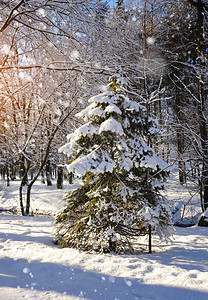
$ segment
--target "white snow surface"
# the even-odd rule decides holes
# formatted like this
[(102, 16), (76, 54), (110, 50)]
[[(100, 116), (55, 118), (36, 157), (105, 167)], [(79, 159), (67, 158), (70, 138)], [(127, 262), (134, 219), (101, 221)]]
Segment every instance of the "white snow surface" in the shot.
[(112, 103), (116, 104), (115, 103), (119, 98), (119, 94), (116, 94), (115, 96), (114, 92), (110, 91), (108, 91), (103, 93), (102, 93), (94, 96), (89, 99), (88, 102), (91, 103), (106, 103), (110, 104)]
[(99, 131), (99, 133), (104, 132), (110, 131), (115, 133), (119, 135), (123, 135), (124, 133), (123, 129), (120, 123), (113, 118), (111, 117), (109, 118), (102, 123), (101, 123)]
[[(45, 217), (25, 217), (0, 212), (0, 299), (4, 300), (33, 299), (60, 299), (127, 300), (131, 299), (152, 300), (203, 300), (208, 299), (208, 286), (207, 282), (208, 274), (208, 233), (207, 228), (200, 227), (176, 228), (172, 241), (160, 241), (158, 237), (153, 234), (153, 254), (147, 254), (147, 238), (143, 237), (137, 242), (145, 250), (133, 255), (95, 254), (91, 254), (68, 248), (63, 249), (53, 243), (54, 219)], [(32, 210), (54, 213), (65, 205), (62, 199), (64, 191), (78, 186), (78, 182), (72, 185), (65, 184), (63, 190), (57, 190), (54, 181), (52, 187), (42, 186), (38, 180), (32, 190)], [(4, 183), (0, 183), (0, 209), (12, 208), (18, 205), (18, 187), (19, 181), (11, 182), (11, 187), (5, 187)], [(171, 196), (182, 197), (182, 189), (178, 196), (177, 185), (174, 185)]]
[[(112, 172), (114, 167), (115, 167), (115, 163), (106, 152), (102, 151), (98, 145), (94, 150), (93, 150), (87, 155), (83, 155), (74, 161), (70, 164), (66, 166), (68, 171), (70, 172), (74, 172), (80, 177), (84, 176), (86, 174), (86, 170), (93, 170), (94, 174), (97, 174), (107, 172)], [(101, 160), (97, 160), (98, 155), (97, 151), (101, 153)]]
[(114, 104), (110, 104), (106, 107), (105, 112), (112, 113), (112, 112), (116, 113), (120, 115), (122, 114), (121, 110)]
[(83, 110), (75, 115), (78, 118), (82, 119), (87, 122), (91, 116), (103, 116), (104, 112), (100, 107), (96, 107), (96, 105), (94, 102), (92, 103), (87, 107)]
[(144, 156), (142, 160), (141, 159), (141, 163), (140, 166), (142, 167), (151, 168), (155, 170), (155, 171), (157, 170), (157, 166), (158, 166), (163, 170), (167, 169), (167, 165), (168, 166), (165, 162), (165, 161), (161, 159), (160, 159), (153, 151), (152, 156)]

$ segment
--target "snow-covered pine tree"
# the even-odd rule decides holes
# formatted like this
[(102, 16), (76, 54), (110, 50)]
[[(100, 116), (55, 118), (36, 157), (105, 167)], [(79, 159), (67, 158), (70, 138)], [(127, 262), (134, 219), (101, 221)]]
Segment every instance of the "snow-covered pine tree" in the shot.
[(93, 250), (101, 252), (120, 252), (133, 251), (132, 239), (140, 234), (142, 228), (150, 224), (155, 227), (161, 237), (168, 232), (167, 227), (170, 223), (170, 212), (166, 201), (161, 194), (163, 187), (163, 180), (168, 174), (163, 170), (167, 165), (154, 154), (153, 150), (144, 143), (144, 138), (155, 134), (157, 130), (155, 121), (147, 116), (145, 107), (129, 99), (125, 91), (127, 87), (125, 80), (117, 74), (110, 78), (109, 90), (89, 99), (89, 106), (76, 115), (87, 122), (68, 136), (69, 142), (60, 148), (60, 152), (67, 154), (71, 160), (67, 166), (69, 172), (73, 172), (83, 180), (83, 185), (75, 191), (68, 193), (65, 197), (68, 203), (66, 207), (57, 217), (56, 221), (58, 240), (62, 246), (74, 247), (83, 250)]

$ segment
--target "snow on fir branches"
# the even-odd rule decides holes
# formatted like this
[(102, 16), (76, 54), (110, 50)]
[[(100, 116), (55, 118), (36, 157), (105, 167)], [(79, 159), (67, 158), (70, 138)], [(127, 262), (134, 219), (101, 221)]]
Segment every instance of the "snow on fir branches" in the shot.
[(127, 84), (123, 78), (117, 74), (110, 77), (109, 90), (89, 99), (89, 106), (76, 115), (86, 123), (68, 136), (69, 142), (60, 148), (60, 152), (67, 154), (70, 159), (67, 168), (69, 172), (73, 172), (83, 180), (83, 185), (75, 191), (66, 194), (67, 207), (57, 216), (56, 222), (58, 239), (62, 246), (74, 247), (83, 250), (93, 250), (101, 252), (113, 251), (119, 253), (133, 251), (132, 239), (140, 234), (141, 229), (150, 224), (155, 227), (160, 236), (167, 235), (167, 227), (170, 223), (171, 215), (166, 201), (161, 194), (163, 187), (163, 182), (168, 173), (165, 171), (166, 165), (153, 151), (150, 147), (146, 145), (145, 140), (156, 134), (157, 130), (156, 122), (151, 118), (147, 116), (146, 107), (130, 100), (126, 92)]

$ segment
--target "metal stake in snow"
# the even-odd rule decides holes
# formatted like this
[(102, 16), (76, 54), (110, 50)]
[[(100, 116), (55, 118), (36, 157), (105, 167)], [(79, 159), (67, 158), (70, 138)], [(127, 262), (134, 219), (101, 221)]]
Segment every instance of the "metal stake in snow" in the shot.
[(149, 253), (152, 253), (152, 247), (151, 234), (151, 226), (149, 223)]

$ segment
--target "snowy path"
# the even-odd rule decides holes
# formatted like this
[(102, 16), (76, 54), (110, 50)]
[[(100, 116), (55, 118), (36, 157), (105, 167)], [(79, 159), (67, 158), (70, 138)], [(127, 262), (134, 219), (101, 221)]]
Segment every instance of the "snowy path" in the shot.
[(194, 227), (190, 228), (177, 228), (178, 233), (173, 243), (159, 245), (156, 236), (153, 240), (154, 245), (152, 254), (143, 253), (139, 255), (129, 255), (119, 256), (107, 254), (103, 255), (94, 255), (67, 248), (62, 249), (52, 243), (53, 220), (39, 217), (25, 217), (0, 214), (0, 299), (4, 300), (30, 298), (43, 299), (77, 299), (112, 300), (116, 299), (125, 300), (129, 299), (154, 300), (182, 300), (198, 299), (203, 300), (208, 299), (208, 235), (207, 228)]

